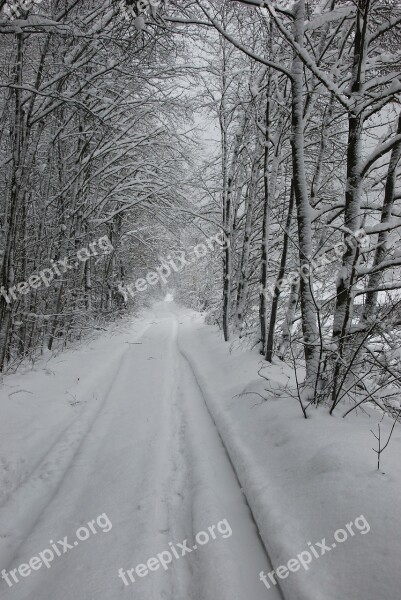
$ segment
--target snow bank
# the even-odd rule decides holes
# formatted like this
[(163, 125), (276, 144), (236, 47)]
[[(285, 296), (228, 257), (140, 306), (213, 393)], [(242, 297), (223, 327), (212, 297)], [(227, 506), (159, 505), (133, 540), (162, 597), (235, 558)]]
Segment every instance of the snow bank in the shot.
[[(290, 600), (338, 600), (344, 598), (359, 600), (398, 600), (401, 577), (398, 566), (401, 549), (401, 514), (398, 508), (401, 489), (401, 476), (398, 458), (401, 454), (401, 436), (397, 428), (389, 446), (382, 457), (381, 472), (376, 471), (376, 457), (371, 447), (376, 445), (372, 434), (381, 418), (381, 413), (351, 415), (345, 420), (340, 417), (330, 417), (319, 408), (305, 421), (297, 402), (286, 390), (286, 384), (291, 383), (292, 375), (288, 367), (275, 365), (263, 370), (270, 381), (261, 380), (256, 374), (262, 363), (258, 354), (236, 350), (231, 352), (215, 328), (205, 326), (199, 316), (188, 313), (180, 333), (179, 341), (181, 350), (191, 364), (212, 415), (219, 429), (259, 527), (264, 543), (275, 569), (306, 550), (311, 553), (310, 542), (314, 547), (324, 539), (330, 548), (323, 553), (320, 549), (308, 567), (291, 573), (279, 582), (285, 597)], [(370, 531), (363, 533), (353, 527), (354, 536), (348, 532), (347, 541), (335, 544), (334, 533), (362, 515), (370, 525)], [(390, 422), (384, 421), (381, 426), (384, 438), (389, 430)], [(257, 393), (269, 398), (265, 402)]]

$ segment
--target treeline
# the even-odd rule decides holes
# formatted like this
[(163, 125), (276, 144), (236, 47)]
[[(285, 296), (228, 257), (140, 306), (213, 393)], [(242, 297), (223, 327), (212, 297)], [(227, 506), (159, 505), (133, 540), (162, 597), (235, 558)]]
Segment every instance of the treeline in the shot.
[[(282, 359), (294, 365), (301, 381), (299, 398), (304, 412), (309, 404), (327, 403), (332, 412), (342, 399), (351, 399), (353, 408), (368, 399), (390, 409), (399, 393), (401, 256), (399, 251), (401, 126), (400, 107), (401, 9), (397, 0), (303, 0), (279, 3), (256, 0), (136, 1), (77, 2), (73, 0), (44, 0), (16, 19), (5, 18), (0, 24), (3, 75), (0, 100), (2, 291), (0, 299), (0, 365), (4, 366), (39, 345), (51, 347), (58, 335), (65, 338), (82, 330), (90, 316), (114, 314), (127, 299), (117, 290), (160, 262), (160, 256), (179, 253), (220, 229), (228, 242), (222, 251), (205, 256), (200, 264), (173, 277), (178, 298), (208, 311), (210, 320), (219, 324), (227, 341), (235, 334), (257, 346), (267, 362)], [(197, 108), (207, 115), (206, 128), (221, 141), (214, 153), (193, 164), (184, 124)], [(89, 257), (42, 287), (23, 294), (30, 276), (72, 256), (102, 237), (105, 253)], [(3, 296), (22, 281), (21, 292), (11, 304)]]
[(400, 165), (401, 147), (401, 6), (396, 0), (318, 1), (278, 2), (200, 0), (186, 10), (187, 22), (198, 23), (209, 52), (205, 58), (204, 100), (220, 131), (221, 149), (206, 165), (198, 180), (204, 191), (203, 217), (219, 222), (231, 242), (224, 254), (222, 300), (210, 291), (208, 301), (214, 303), (212, 318), (218, 321), (228, 341), (234, 332), (258, 345), (267, 362), (279, 358), (293, 363), (301, 380), (306, 373), (299, 397), (303, 408), (324, 401), (332, 412), (341, 400), (351, 399), (354, 407), (366, 400), (397, 407), (400, 381), (400, 242), (401, 210)]
[(169, 209), (186, 202), (184, 193), (189, 153), (185, 125), (190, 105), (185, 96), (184, 81), (189, 72), (182, 43), (160, 27), (143, 32), (142, 22), (134, 23), (123, 14), (119, 5), (108, 1), (45, 0), (31, 3), (0, 2), (0, 52), (1, 74), (0, 97), (0, 260), (1, 267), (0, 324), (0, 371), (14, 365), (37, 350), (63, 344), (90, 328), (94, 322), (113, 316), (126, 305), (117, 287), (135, 275), (134, 270), (157, 259), (156, 249), (167, 235), (166, 226), (177, 227), (186, 219)]

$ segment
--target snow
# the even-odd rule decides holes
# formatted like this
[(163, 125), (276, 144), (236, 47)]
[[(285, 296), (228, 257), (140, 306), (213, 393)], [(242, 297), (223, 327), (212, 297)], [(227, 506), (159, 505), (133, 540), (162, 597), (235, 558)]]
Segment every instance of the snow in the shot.
[[(113, 525), (109, 533), (92, 537), (52, 563), (50, 569), (41, 568), (10, 588), (1, 580), (1, 598), (29, 599), (124, 598), (129, 593), (144, 600), (159, 597), (185, 599), (191, 596), (192, 588), (198, 600), (218, 597), (240, 600), (249, 592), (255, 600), (264, 600), (265, 592), (258, 579), (258, 572), (271, 570), (254, 522), (218, 433), (208, 413), (191, 369), (180, 353), (177, 344), (178, 318), (171, 312), (172, 302), (167, 302), (134, 323), (125, 323), (121, 331), (108, 332), (89, 344), (37, 366), (34, 372), (6, 378), (4, 389), (7, 393), (13, 384), (32, 393), (11, 396), (2, 417), (0, 456), (6, 461), (16, 453), (21, 459), (14, 462), (8, 497), (2, 507), (0, 522), (0, 569), (12, 570), (26, 564), (53, 540), (74, 539), (74, 531), (104, 513)], [(136, 582), (128, 591), (117, 574), (120, 567), (126, 571), (185, 538), (192, 544), (196, 534), (225, 519), (234, 533), (225, 539), (220, 537), (175, 563), (166, 571), (160, 570)], [(14, 427), (10, 428), (9, 407), (18, 400), (13, 412)], [(271, 599), (280, 598), (274, 591)]]
[[(321, 410), (310, 412), (311, 418), (304, 420), (293, 390), (293, 372), (280, 362), (262, 369), (265, 379), (258, 377), (260, 355), (224, 344), (218, 329), (204, 325), (202, 315), (176, 307), (170, 291), (165, 300), (137, 319), (123, 322), (73, 350), (36, 364), (34, 370), (5, 377), (1, 391), (0, 448), (1, 480), (0, 569), (15, 569), (49, 546), (49, 540), (73, 539), (74, 531), (105, 512), (112, 525), (111, 531), (96, 534), (52, 563), (50, 569), (41, 568), (10, 588), (1, 580), (1, 598), (74, 600), (82, 598), (154, 598), (210, 600), (276, 599), (284, 597), (290, 600), (397, 599), (400, 575), (397, 569), (401, 547), (401, 515), (393, 508), (398, 505), (401, 486), (398, 466), (401, 438), (397, 427), (388, 449), (383, 453), (381, 472), (376, 472), (375, 440), (370, 432), (383, 417), (378, 410), (368, 409), (366, 414), (330, 417)], [(117, 569), (128, 570), (185, 538), (193, 548), (195, 534), (226, 518), (233, 535), (215, 540), (172, 563), (168, 570), (151, 573), (125, 588)], [(372, 530), (357, 534), (310, 564), (308, 570), (301, 568), (267, 590), (258, 576), (262, 571), (267, 574), (309, 548), (308, 542), (332, 541), (335, 532), (364, 515)], [(383, 437), (389, 432), (390, 421), (381, 421)]]
[(311, 21), (307, 21), (305, 24), (305, 30), (309, 31), (323, 26), (329, 23), (334, 20), (347, 18), (353, 16), (355, 13), (355, 7), (351, 4), (349, 6), (335, 10), (331, 10), (320, 14), (314, 17)]
[[(1, 412), (0, 462), (5, 468), (1, 474), (0, 553), (0, 564), (7, 565), (7, 558), (16, 553), (26, 534), (35, 525), (43, 510), (51, 501), (55, 489), (62, 484), (63, 478), (79, 449), (81, 443), (103, 406), (108, 385), (118, 370), (127, 347), (123, 336), (114, 334), (111, 330), (108, 336), (102, 336), (78, 352), (70, 351), (49, 361), (38, 364), (35, 369), (23, 375), (12, 375), (5, 378), (0, 400)], [(139, 333), (147, 326), (138, 322)], [(99, 362), (105, 362), (99, 375)]]
[[(370, 431), (375, 429), (382, 416), (378, 411), (350, 416), (343, 420), (340, 416), (330, 417), (319, 410), (314, 412), (308, 420), (303, 419), (297, 400), (282, 389), (288, 381), (289, 368), (277, 364), (262, 371), (270, 380), (269, 387), (280, 391), (265, 393), (265, 382), (255, 379), (260, 360), (255, 353), (234, 351), (229, 354), (217, 331), (203, 326), (200, 318), (192, 315), (183, 327), (181, 342), (184, 352), (191, 363), (235, 468), (275, 567), (284, 564), (308, 547), (308, 542), (332, 540), (334, 532), (363, 514), (372, 528), (369, 534), (352, 537), (335, 550), (313, 563), (307, 573), (302, 570), (280, 581), (285, 597), (300, 600), (337, 600), (343, 598), (374, 600), (378, 598), (398, 599), (401, 580), (397, 566), (401, 550), (401, 514), (393, 508), (398, 505), (401, 486), (398, 457), (401, 450), (401, 436), (397, 429), (388, 448), (382, 457), (382, 471), (376, 471), (375, 456), (371, 448), (375, 441)], [(391, 422), (385, 419), (381, 425), (384, 438), (390, 429)], [(257, 395), (240, 395), (250, 390), (255, 391), (269, 399), (265, 402)], [(190, 343), (196, 332), (197, 344)]]

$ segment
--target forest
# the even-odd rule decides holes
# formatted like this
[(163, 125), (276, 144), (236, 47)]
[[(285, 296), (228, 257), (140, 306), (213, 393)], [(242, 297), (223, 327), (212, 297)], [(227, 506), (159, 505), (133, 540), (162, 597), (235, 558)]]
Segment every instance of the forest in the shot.
[[(222, 415), (216, 397), (230, 392), (230, 398), (250, 402), (249, 415), (283, 397), (271, 418), (302, 437), (300, 422), (311, 422), (316, 454), (327, 460), (324, 436), (357, 457), (366, 443), (370, 464), (380, 472), (384, 455), (395, 464), (401, 414), (401, 5), (399, 0), (0, 0), (0, 374), (5, 383), (15, 381), (18, 393), (34, 393), (24, 381), (25, 372), (112, 330), (123, 331), (128, 322), (154, 310), (156, 327), (161, 319), (173, 320), (168, 335), (161, 324), (147, 361), (157, 361), (158, 344), (166, 344), (167, 373), (157, 390), (171, 383), (174, 359), (170, 355), (172, 340), (190, 363), (191, 343), (203, 360), (215, 355), (217, 379), (194, 367), (176, 367), (183, 377), (182, 387), (195, 376), (249, 500), (259, 484), (247, 480), (246, 458), (237, 453), (238, 436), (252, 430), (261, 445), (255, 444), (253, 457), (263, 448), (262, 426), (271, 422), (261, 416), (251, 423), (238, 404), (232, 426)], [(369, 590), (362, 585), (348, 598), (396, 600), (397, 585)], [(343, 595), (317, 594), (318, 584), (288, 590), (288, 599), (338, 600)], [(266, 545), (275, 548), (275, 534), (261, 526), (269, 501), (249, 505)], [(156, 363), (131, 360), (140, 381), (140, 369), (161, 376)], [(201, 324), (187, 331), (187, 350), (178, 332), (201, 315)], [(218, 590), (181, 597), (207, 600)], [(129, 338), (123, 342), (132, 353), (140, 343)], [(292, 457), (301, 450), (293, 440)], [(372, 506), (381, 486), (371, 495)]]
[[(398, 394), (400, 317), (399, 293), (401, 256), (399, 252), (400, 196), (397, 168), (401, 154), (400, 77), (400, 7), (398, 2), (299, 2), (293, 9), (262, 2), (86, 2), (1, 3), (0, 39), (2, 59), (1, 96), (1, 294), (0, 363), (2, 370), (44, 347), (80, 336), (88, 325), (115, 316), (127, 308), (126, 296), (118, 290), (158, 263), (163, 252), (177, 255), (207, 235), (222, 231), (225, 237), (223, 255), (206, 257), (203, 274), (187, 272), (178, 281), (179, 295), (188, 305), (208, 311), (208, 319), (219, 324), (227, 341), (233, 332), (258, 347), (268, 362), (275, 356), (305, 369), (305, 380), (300, 398), (303, 408), (310, 403), (329, 402), (330, 410), (351, 394), (356, 403), (369, 399), (390, 404)], [(105, 235), (114, 251), (90, 255), (76, 269), (56, 275), (52, 284), (23, 285), (35, 273), (70, 255)], [(216, 142), (201, 146), (198, 129), (203, 127)], [(19, 290), (18, 298), (8, 298), (9, 289)]]

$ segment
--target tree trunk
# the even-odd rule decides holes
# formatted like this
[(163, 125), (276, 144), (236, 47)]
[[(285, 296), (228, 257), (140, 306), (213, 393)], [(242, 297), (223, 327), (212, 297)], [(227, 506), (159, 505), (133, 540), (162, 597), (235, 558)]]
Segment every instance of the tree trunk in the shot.
[(251, 244), (254, 204), (254, 200), (257, 187), (257, 183), (259, 172), (259, 167), (257, 155), (257, 149), (255, 149), (255, 158), (252, 168), (251, 177), (246, 195), (245, 206), (245, 215), (246, 217), (243, 244), (241, 256), (240, 270), (237, 293), (236, 316), (236, 329), (240, 328), (244, 319), (247, 301), (249, 285), (249, 263)]
[(287, 258), (289, 235), (291, 224), (294, 201), (294, 185), (291, 184), (290, 198), (286, 223), (283, 242), (283, 248), (281, 257), (280, 266), (275, 286), (271, 310), (268, 337), (266, 351), (266, 360), (272, 363), (274, 342), (274, 338), (279, 298), (282, 290), (278, 284), (284, 278)]
[[(295, 51), (292, 66), (292, 140), (293, 180), (297, 211), (299, 250), (301, 273), (305, 273), (300, 279), (300, 294), (302, 317), (302, 324), (306, 375), (304, 384), (306, 400), (312, 402), (318, 371), (319, 354), (318, 335), (312, 287), (313, 285), (312, 276), (309, 272), (309, 259), (312, 255), (312, 237), (311, 214), (306, 182), (304, 147), (304, 122), (303, 117), (304, 107), (303, 96), (304, 92), (303, 79), (303, 62)], [(297, 43), (303, 48), (304, 39), (305, 1), (301, 0), (294, 7), (295, 16), (294, 25), (294, 36)]]

